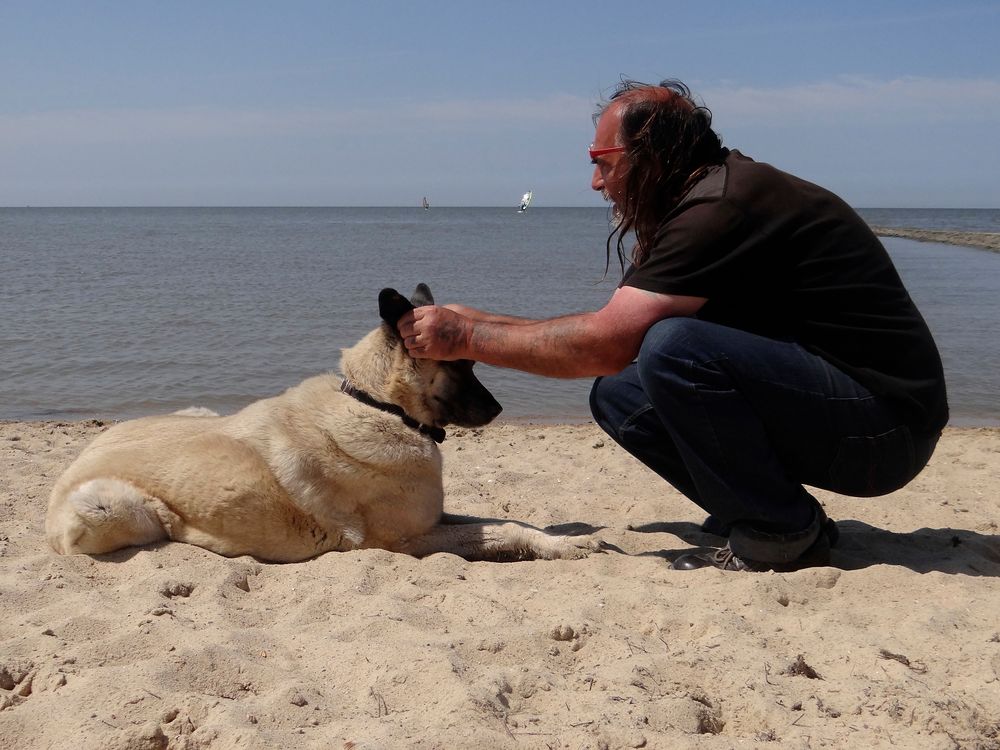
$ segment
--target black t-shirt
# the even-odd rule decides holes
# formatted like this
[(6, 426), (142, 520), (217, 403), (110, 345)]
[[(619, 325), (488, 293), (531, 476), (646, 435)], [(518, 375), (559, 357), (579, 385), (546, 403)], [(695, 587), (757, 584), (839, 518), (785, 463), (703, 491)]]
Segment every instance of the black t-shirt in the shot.
[(941, 361), (933, 338), (880, 241), (854, 210), (829, 191), (732, 151), (721, 166), (712, 168), (662, 221), (647, 260), (628, 269), (622, 284), (658, 293), (706, 297), (698, 318), (777, 339), (794, 340), (858, 380), (872, 392), (889, 399), (913, 430), (923, 433), (938, 432), (948, 420), (948, 410)]

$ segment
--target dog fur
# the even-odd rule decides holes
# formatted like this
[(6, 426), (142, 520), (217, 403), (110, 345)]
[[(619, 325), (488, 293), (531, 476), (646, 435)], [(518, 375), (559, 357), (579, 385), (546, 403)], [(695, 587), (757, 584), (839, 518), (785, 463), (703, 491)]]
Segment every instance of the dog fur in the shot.
[[(446, 551), (473, 560), (576, 558), (601, 547), (587, 536), (557, 536), (517, 522), (447, 516), (443, 512), (442, 458), (436, 443), (394, 414), (366, 404), (341, 391), (341, 379), (330, 373), (310, 378), (278, 396), (258, 401), (230, 416), (215, 416), (198, 410), (122, 422), (96, 438), (57, 481), (52, 493), (45, 525), (48, 542), (60, 554), (102, 554), (128, 546), (173, 540), (197, 545), (226, 556), (250, 555), (262, 560), (288, 562), (304, 560), (329, 551), (378, 548), (420, 556)], [(443, 362), (413, 359), (406, 352), (395, 326), (400, 316), (415, 305), (433, 303), (429, 288), (420, 284), (411, 302), (389, 288), (379, 294), (381, 325), (342, 354), (341, 370), (348, 381), (374, 399), (400, 407), (410, 418), (429, 426), (481, 426), (491, 421), (502, 408), (473, 374), (471, 362)]]

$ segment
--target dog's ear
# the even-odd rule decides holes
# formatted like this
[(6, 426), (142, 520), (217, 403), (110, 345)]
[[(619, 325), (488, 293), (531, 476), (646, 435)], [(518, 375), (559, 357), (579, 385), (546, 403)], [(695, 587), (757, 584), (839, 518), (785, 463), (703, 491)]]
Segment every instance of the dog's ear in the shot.
[(432, 294), (428, 286), (424, 283), (419, 283), (416, 288), (414, 293), (411, 297), (410, 300), (415, 307), (433, 305), (434, 301)]
[(379, 295), (379, 309), (380, 317), (396, 332), (399, 319), (405, 314), (414, 308), (413, 304), (394, 289), (388, 288), (384, 288)]

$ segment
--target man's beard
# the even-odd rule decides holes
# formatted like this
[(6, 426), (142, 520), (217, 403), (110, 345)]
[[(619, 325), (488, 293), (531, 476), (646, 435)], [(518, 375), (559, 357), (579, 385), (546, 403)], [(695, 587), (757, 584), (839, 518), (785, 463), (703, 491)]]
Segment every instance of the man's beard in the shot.
[(615, 202), (607, 191), (602, 189), (601, 193), (602, 197), (610, 206), (610, 222), (615, 227), (620, 226), (624, 218), (623, 214)]

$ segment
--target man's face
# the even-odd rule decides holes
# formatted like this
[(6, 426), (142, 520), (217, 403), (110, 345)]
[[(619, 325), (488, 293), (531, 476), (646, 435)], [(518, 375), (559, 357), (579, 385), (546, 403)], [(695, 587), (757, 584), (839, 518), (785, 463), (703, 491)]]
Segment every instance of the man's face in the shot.
[[(625, 182), (629, 166), (628, 158), (621, 152), (596, 155), (592, 161), (595, 166), (592, 178), (592, 189), (601, 192), (606, 199), (612, 203), (619, 214), (624, 203)], [(596, 151), (620, 145), (617, 139), (620, 126), (621, 114), (621, 106), (612, 102), (598, 120), (592, 148)]]

